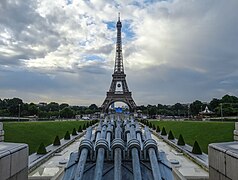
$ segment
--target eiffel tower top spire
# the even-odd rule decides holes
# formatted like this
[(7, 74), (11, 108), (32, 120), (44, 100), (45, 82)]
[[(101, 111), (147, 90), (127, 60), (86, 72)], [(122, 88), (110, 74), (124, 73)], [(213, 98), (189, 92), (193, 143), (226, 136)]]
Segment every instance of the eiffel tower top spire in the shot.
[(123, 60), (122, 51), (122, 47), (121, 32), (122, 25), (120, 19), (120, 13), (118, 13), (118, 19), (116, 27), (117, 27), (117, 35), (116, 50), (115, 65), (114, 69), (114, 73), (120, 73), (124, 74)]

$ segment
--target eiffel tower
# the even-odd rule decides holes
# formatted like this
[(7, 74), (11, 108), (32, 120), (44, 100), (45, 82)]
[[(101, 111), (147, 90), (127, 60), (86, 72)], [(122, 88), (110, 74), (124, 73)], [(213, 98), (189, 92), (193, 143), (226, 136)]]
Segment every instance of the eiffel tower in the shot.
[(112, 75), (112, 80), (111, 85), (106, 97), (101, 107), (104, 112), (107, 112), (110, 105), (115, 102), (122, 102), (126, 103), (129, 107), (131, 112), (136, 109), (136, 105), (132, 97), (132, 93), (129, 90), (126, 80), (126, 74), (124, 73), (123, 60), (122, 51), (122, 47), (121, 32), (122, 24), (120, 20), (120, 13), (119, 13), (116, 28), (117, 26), (117, 33), (116, 52), (115, 63), (114, 72)]

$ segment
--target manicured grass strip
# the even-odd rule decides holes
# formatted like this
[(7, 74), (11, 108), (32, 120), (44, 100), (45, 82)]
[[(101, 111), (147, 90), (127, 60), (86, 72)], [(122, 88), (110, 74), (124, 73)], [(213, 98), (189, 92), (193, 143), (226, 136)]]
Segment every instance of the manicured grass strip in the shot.
[(67, 131), (72, 132), (73, 128), (78, 128), (80, 124), (81, 126), (85, 124), (86, 121), (53, 121), (49, 122), (4, 122), (5, 140), (7, 142), (25, 143), (29, 145), (29, 154), (36, 152), (40, 144), (40, 143), (44, 143), (45, 146), (52, 144), (57, 134), (61, 140), (64, 136), (66, 132)]
[(234, 122), (198, 122), (184, 121), (180, 122), (174, 121), (151, 121), (153, 124), (158, 125), (161, 127), (165, 127), (165, 128), (168, 133), (171, 129), (176, 138), (178, 139), (181, 133), (186, 143), (192, 146), (194, 146), (193, 145), (196, 139), (199, 144), (203, 152), (208, 153), (208, 144), (212, 143), (233, 141), (233, 131), (235, 128)]

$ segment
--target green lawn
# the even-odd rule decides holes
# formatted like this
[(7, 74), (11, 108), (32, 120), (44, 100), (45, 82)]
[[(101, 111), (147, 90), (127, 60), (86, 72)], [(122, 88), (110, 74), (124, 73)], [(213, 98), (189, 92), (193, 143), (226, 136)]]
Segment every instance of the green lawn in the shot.
[(73, 128), (74, 128), (78, 129), (79, 125), (83, 125), (86, 121), (52, 121), (48, 122), (19, 122), (21, 123), (15, 122), (4, 122), (5, 140), (5, 142), (14, 142), (25, 143), (29, 145), (29, 154), (36, 152), (41, 142), (43, 142), (46, 146), (53, 143), (53, 141), (56, 135), (59, 135), (60, 138), (63, 138), (67, 130), (71, 133), (72, 133)]
[(198, 122), (184, 121), (180, 122), (176, 121), (149, 121), (157, 125), (159, 125), (161, 131), (164, 126), (168, 134), (169, 130), (171, 130), (176, 138), (178, 138), (180, 133), (181, 134), (182, 134), (186, 143), (193, 146), (195, 140), (197, 140), (203, 152), (208, 153), (208, 144), (218, 142), (224, 142), (233, 141), (233, 131), (235, 128), (234, 122)]

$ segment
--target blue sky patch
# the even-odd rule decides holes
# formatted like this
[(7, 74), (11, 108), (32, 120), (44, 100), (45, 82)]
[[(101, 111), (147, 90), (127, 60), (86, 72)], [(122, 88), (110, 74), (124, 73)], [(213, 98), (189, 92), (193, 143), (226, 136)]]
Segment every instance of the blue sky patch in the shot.
[[(132, 20), (122, 20), (122, 31), (126, 36), (126, 40), (130, 40), (134, 38), (135, 36), (135, 34), (132, 28), (131, 27)], [(112, 21), (107, 21), (109, 22), (103, 22), (107, 25), (107, 29), (111, 30), (112, 31), (116, 31), (116, 23)], [(115, 39), (116, 41), (116, 36)]]
[(85, 60), (90, 61), (90, 60), (97, 61), (104, 61), (104, 58), (101, 57), (97, 55), (86, 55), (85, 58)]
[(73, 0), (66, 0), (66, 4), (68, 5), (72, 4)]

